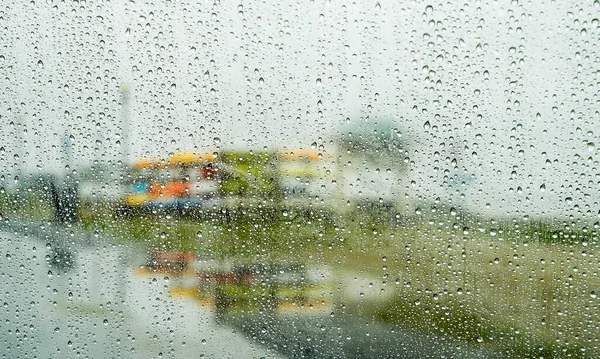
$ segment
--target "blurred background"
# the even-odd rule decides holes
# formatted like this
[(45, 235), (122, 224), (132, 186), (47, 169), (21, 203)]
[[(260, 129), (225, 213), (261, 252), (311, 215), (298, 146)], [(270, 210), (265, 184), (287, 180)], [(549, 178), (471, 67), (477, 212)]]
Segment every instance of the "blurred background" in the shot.
[(533, 358), (594, 357), (600, 355), (598, 230), (598, 78), (599, 2), (477, 1), (473, 3), (402, 1), (356, 2), (336, 1), (259, 3), (48, 0), (0, 5), (0, 272), (5, 278), (2, 342), (8, 357), (275, 357), (309, 358), (350, 357), (529, 357)]

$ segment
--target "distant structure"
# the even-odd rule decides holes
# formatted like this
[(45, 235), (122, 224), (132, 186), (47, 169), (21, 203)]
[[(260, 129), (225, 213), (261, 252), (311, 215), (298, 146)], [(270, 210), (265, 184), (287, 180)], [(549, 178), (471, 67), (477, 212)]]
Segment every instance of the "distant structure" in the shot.
[(129, 161), (129, 141), (128, 137), (129, 133), (129, 118), (130, 96), (131, 96), (129, 87), (127, 84), (123, 84), (120, 89), (121, 95), (121, 127), (122, 131), (121, 136), (121, 160), (123, 168), (127, 168)]

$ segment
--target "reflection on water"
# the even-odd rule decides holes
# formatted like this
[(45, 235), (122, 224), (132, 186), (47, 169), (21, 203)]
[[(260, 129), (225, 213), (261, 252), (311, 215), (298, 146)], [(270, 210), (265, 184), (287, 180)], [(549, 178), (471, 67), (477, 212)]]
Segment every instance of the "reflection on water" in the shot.
[(74, 268), (75, 265), (73, 253), (67, 249), (59, 247), (54, 247), (50, 249), (48, 264), (49, 262), (50, 267), (54, 269), (58, 272), (66, 272)]
[(230, 263), (209, 259), (198, 259), (193, 253), (181, 252), (153, 251), (144, 264), (137, 268), (136, 275), (142, 278), (169, 278), (167, 288), (172, 300), (192, 300), (200, 311), (213, 313), (215, 322), (223, 326), (231, 326), (240, 330), (248, 338), (287, 357), (298, 358), (347, 358), (392, 357), (419, 358), (429, 355), (459, 357), (494, 357), (493, 353), (480, 351), (444, 338), (413, 333), (405, 329), (384, 324), (347, 308), (352, 305), (360, 307), (375, 306), (391, 297), (373, 286), (374, 279), (322, 265), (300, 263), (292, 264), (270, 263)]
[[(63, 231), (58, 235), (50, 235), (54, 230), (40, 231), (28, 229), (24, 231), (0, 232), (0, 274), (3, 278), (1, 286), (3, 310), (0, 314), (1, 339), (0, 350), (10, 358), (65, 358), (78, 357), (101, 358), (144, 358), (157, 357), (196, 358), (201, 357), (250, 358), (259, 357), (276, 358), (281, 356), (255, 343), (229, 326), (217, 324), (214, 311), (202, 309), (195, 300), (179, 298), (175, 301), (169, 291), (174, 282), (180, 282), (177, 275), (173, 281), (169, 277), (170, 273), (157, 271), (150, 275), (140, 275), (139, 265), (144, 262), (144, 249), (114, 245), (95, 237), (96, 245), (82, 246), (86, 239)], [(37, 231), (40, 237), (28, 238), (20, 232), (31, 233)]]
[(290, 265), (225, 263), (213, 260), (197, 260), (194, 254), (186, 252), (153, 251), (146, 264), (136, 271), (139, 276), (152, 277), (161, 274), (170, 276), (169, 293), (174, 297), (192, 298), (204, 307), (213, 309), (219, 318), (227, 314), (239, 312), (248, 313), (255, 311), (281, 313), (329, 314), (333, 310), (331, 274), (326, 268), (310, 268), (303, 264)]
[[(0, 319), (6, 328), (2, 336), (5, 348), (11, 357), (106, 357), (143, 358), (164, 356), (181, 358), (198, 357), (267, 358), (286, 357), (421, 357), (425, 355), (484, 356), (481, 351), (468, 350), (443, 338), (418, 335), (346, 311), (346, 304), (356, 300), (368, 307), (367, 285), (351, 274), (338, 273), (335, 269), (301, 263), (290, 264), (266, 263), (232, 263), (197, 257), (191, 253), (158, 251), (148, 253), (144, 247), (116, 245), (98, 238), (62, 231), (27, 230), (1, 233), (1, 252), (7, 260), (2, 262), (0, 269), (5, 280), (2, 286), (4, 310)], [(38, 234), (36, 238), (28, 238), (21, 232)]]

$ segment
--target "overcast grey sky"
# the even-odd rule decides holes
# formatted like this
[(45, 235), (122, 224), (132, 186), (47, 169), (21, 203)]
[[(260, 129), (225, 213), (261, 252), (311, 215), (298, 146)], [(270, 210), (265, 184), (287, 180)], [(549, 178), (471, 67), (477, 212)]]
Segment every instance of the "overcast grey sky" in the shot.
[[(37, 1), (27, 6), (16, 0), (3, 3), (0, 12), (0, 105), (3, 173), (10, 174), (20, 167), (30, 171), (54, 171), (65, 166), (65, 136), (72, 136), (71, 157), (76, 166), (118, 158), (122, 131), (121, 86), (130, 89), (128, 142), (131, 160), (143, 156), (164, 156), (172, 151), (199, 148), (304, 148), (315, 142), (333, 151), (330, 141), (351, 128), (377, 118), (388, 118), (404, 129), (411, 144), (412, 172), (399, 184), (401, 188), (415, 190), (416, 196), (449, 198), (500, 213), (598, 213), (597, 138), (600, 125), (598, 95), (598, 6), (593, 1), (479, 1), (475, 2), (367, 1), (283, 1), (258, 3), (174, 1)], [(450, 187), (444, 177), (455, 176), (467, 186)]]

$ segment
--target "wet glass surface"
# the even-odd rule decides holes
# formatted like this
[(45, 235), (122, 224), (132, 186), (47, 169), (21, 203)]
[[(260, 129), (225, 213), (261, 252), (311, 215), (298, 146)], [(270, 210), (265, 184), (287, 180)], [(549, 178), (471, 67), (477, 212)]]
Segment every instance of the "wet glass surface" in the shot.
[(281, 0), (276, 2), (116, 0), (5, 0), (0, 3), (0, 278), (0, 355), (4, 358), (373, 358), (600, 358), (599, 238), (600, 218), (598, 129), (600, 125), (598, 53), (600, 0), (404, 1)]

